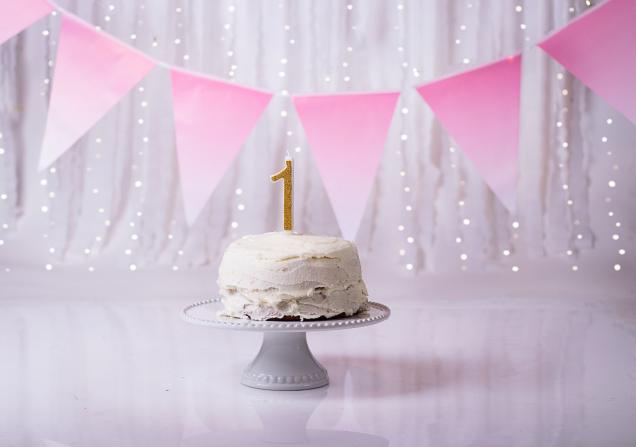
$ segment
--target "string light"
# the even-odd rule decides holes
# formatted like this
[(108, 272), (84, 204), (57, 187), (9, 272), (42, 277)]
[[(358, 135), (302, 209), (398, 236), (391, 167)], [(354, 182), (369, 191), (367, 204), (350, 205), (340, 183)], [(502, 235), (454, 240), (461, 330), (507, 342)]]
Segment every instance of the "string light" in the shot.
[[(560, 109), (558, 119), (556, 123), (558, 139), (560, 140), (561, 149), (555, 152), (558, 161), (559, 175), (561, 183), (561, 188), (563, 192), (563, 198), (566, 204), (565, 211), (568, 219), (573, 222), (573, 226), (580, 226), (581, 222), (575, 215), (574, 202), (569, 182), (570, 182), (568, 165), (570, 164), (571, 152), (569, 141), (569, 128), (565, 127), (563, 123), (567, 118), (568, 105), (565, 101), (564, 97), (570, 93), (566, 88), (561, 88), (561, 96), (556, 98), (560, 105)], [(575, 253), (574, 244), (578, 241), (583, 241), (584, 237), (583, 233), (578, 232), (573, 236), (569, 237), (568, 244), (571, 248), (568, 250), (571, 256)], [(558, 72), (556, 76), (558, 81), (566, 81), (564, 73)], [(573, 264), (571, 267), (571, 271), (577, 272), (579, 267)]]
[[(401, 185), (404, 194), (410, 193), (411, 189), (406, 182), (406, 172), (404, 168), (408, 165), (405, 155), (407, 153), (409, 137), (407, 124), (405, 119), (410, 110), (405, 103), (400, 105), (400, 126), (398, 146), (395, 152), (399, 158)], [(396, 48), (402, 69), (402, 79), (407, 82), (410, 75), (408, 68), (407, 54), (405, 50), (405, 34), (401, 31), (405, 26), (407, 17), (403, 14), (404, 10), (404, 4), (398, 3), (397, 7), (396, 24), (394, 28), (397, 32), (395, 34), (397, 39)], [(402, 217), (405, 223), (401, 223), (397, 226), (398, 232), (403, 232), (414, 225), (415, 213), (412, 213), (414, 208), (411, 202), (411, 197), (404, 197), (405, 204), (404, 209), (408, 214)], [(414, 259), (406, 259), (404, 266), (408, 272), (415, 270), (416, 266)], [(406, 239), (407, 244), (411, 245), (415, 243), (415, 238), (409, 235)], [(406, 249), (400, 249), (399, 255), (404, 258), (408, 253)], [(403, 102), (407, 100), (406, 98), (401, 96), (399, 101)], [(409, 249), (412, 254), (417, 249)]]
[[(608, 217), (615, 219), (613, 222), (616, 229), (614, 233), (612, 233), (611, 237), (612, 241), (619, 241), (621, 237), (618, 230), (622, 225), (620, 221), (616, 219), (616, 213), (612, 210), (607, 212)], [(609, 190), (612, 191), (617, 187), (617, 183), (615, 179), (610, 179), (607, 183)], [(613, 267), (614, 271), (619, 272), (622, 267), (620, 263), (615, 263)], [(613, 124), (613, 119), (610, 117), (605, 119), (605, 123), (609, 126)], [(619, 256), (623, 256), (626, 252), (624, 248), (619, 248), (617, 252)], [(601, 143), (608, 143), (608, 137), (604, 135), (601, 139)], [(605, 197), (605, 203), (611, 203), (611, 197), (607, 196), (609, 197)], [(619, 165), (615, 164), (612, 166), (613, 170), (618, 170), (618, 166)], [(612, 154), (611, 151), (607, 151), (607, 155), (609, 158)]]
[[(143, 215), (141, 208), (143, 208), (145, 202), (146, 192), (143, 181), (144, 173), (138, 171), (137, 167), (140, 166), (147, 170), (147, 163), (144, 163), (143, 158), (146, 151), (140, 150), (136, 154), (130, 169), (135, 172), (134, 176), (140, 176), (143, 178), (138, 178), (133, 181), (132, 185), (136, 191), (137, 199), (136, 203), (139, 208), (128, 222), (128, 226), (131, 230), (130, 238), (132, 246), (125, 249), (124, 252), (125, 256), (134, 258), (134, 249), (138, 248), (141, 243), (141, 238), (137, 228), (141, 227), (141, 219)], [(143, 84), (137, 87), (135, 95), (135, 102), (139, 105), (137, 121), (140, 128), (139, 132), (143, 135), (146, 131), (146, 119), (149, 112), (150, 103), (146, 97), (146, 88)], [(130, 271), (135, 271), (139, 268), (135, 262), (131, 262), (128, 267)], [(148, 137), (145, 136), (141, 138), (142, 143), (147, 143)], [(105, 227), (110, 226), (110, 220), (105, 220)]]

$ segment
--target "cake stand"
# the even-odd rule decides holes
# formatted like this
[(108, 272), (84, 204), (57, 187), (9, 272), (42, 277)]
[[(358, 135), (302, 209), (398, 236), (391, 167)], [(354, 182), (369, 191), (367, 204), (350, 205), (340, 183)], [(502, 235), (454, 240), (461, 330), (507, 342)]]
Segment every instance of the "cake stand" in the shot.
[(307, 332), (349, 329), (372, 325), (386, 320), (390, 314), (390, 310), (387, 306), (369, 301), (369, 309), (352, 316), (325, 320), (289, 321), (258, 321), (220, 316), (216, 314), (222, 307), (220, 299), (216, 298), (195, 303), (186, 307), (181, 316), (188, 322), (213, 328), (263, 332), (263, 339), (259, 352), (243, 372), (241, 383), (249, 387), (270, 390), (302, 390), (316, 388), (328, 385), (329, 381), (327, 371), (313, 356), (308, 346), (306, 336)]

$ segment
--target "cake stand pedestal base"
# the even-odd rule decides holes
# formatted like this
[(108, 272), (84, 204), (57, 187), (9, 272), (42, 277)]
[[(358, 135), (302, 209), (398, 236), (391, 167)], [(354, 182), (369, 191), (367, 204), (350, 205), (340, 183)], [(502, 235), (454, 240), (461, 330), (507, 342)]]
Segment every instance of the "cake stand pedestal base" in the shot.
[(335, 330), (352, 329), (377, 324), (389, 318), (390, 310), (386, 305), (369, 301), (367, 309), (351, 316), (319, 321), (259, 321), (229, 317), (221, 315), (222, 303), (218, 297), (188, 305), (181, 314), (185, 320), (191, 323), (210, 327), (243, 331), (261, 331), (264, 335), (260, 350), (255, 358), (242, 374), (241, 383), (245, 386), (267, 390), (304, 390), (326, 386), (329, 382), (327, 371), (314, 357), (308, 347), (306, 333)]
[(256, 357), (243, 372), (241, 383), (250, 387), (269, 390), (301, 390), (317, 388), (328, 385), (329, 381), (327, 371), (313, 356), (307, 343), (306, 332), (264, 332), (262, 344)]

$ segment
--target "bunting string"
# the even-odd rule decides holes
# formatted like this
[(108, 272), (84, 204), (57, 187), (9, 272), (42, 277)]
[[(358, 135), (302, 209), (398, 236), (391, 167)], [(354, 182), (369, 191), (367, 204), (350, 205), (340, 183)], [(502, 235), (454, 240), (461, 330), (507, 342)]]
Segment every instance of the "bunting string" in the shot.
[[(193, 223), (268, 105), (274, 93), (179, 67), (156, 59), (100, 30), (54, 2), (46, 0), (0, 0), (0, 44), (55, 9), (63, 15), (49, 109), (39, 164), (40, 170), (48, 167), (77, 141), (156, 66), (170, 71), (179, 173), (185, 213), (188, 224)], [(510, 211), (514, 211), (518, 168), (519, 112), (522, 56), (518, 54), (414, 86), (449, 134), (472, 162), (501, 203)], [(304, 129), (343, 234), (354, 239), (375, 175), (401, 88), (387, 92), (363, 92), (322, 95), (293, 95), (292, 100)], [(636, 58), (632, 50), (636, 45), (636, 3), (632, 0), (607, 0), (543, 39), (538, 45), (551, 57), (561, 63), (585, 84), (636, 124)]]

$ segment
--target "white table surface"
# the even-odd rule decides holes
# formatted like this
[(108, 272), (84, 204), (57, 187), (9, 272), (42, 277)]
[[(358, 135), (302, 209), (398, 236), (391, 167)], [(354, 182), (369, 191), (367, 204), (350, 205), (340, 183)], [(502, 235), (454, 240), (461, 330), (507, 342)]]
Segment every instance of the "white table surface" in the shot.
[(265, 445), (376, 446), (589, 446), (636, 447), (636, 306), (634, 280), (626, 276), (582, 275), (565, 279), (531, 276), (465, 275), (408, 279), (366, 274), (374, 299), (388, 304), (394, 312), (389, 321), (369, 328), (310, 334), (308, 342), (320, 362), (328, 368), (331, 384), (327, 388), (297, 392), (272, 392), (249, 389), (239, 384), (240, 372), (259, 348), (260, 334), (217, 330), (184, 323), (178, 313), (184, 305), (214, 295), (213, 271), (178, 274), (163, 272), (79, 273), (72, 271), (37, 272), (15, 269), (0, 278), (0, 446), (254, 446)]

